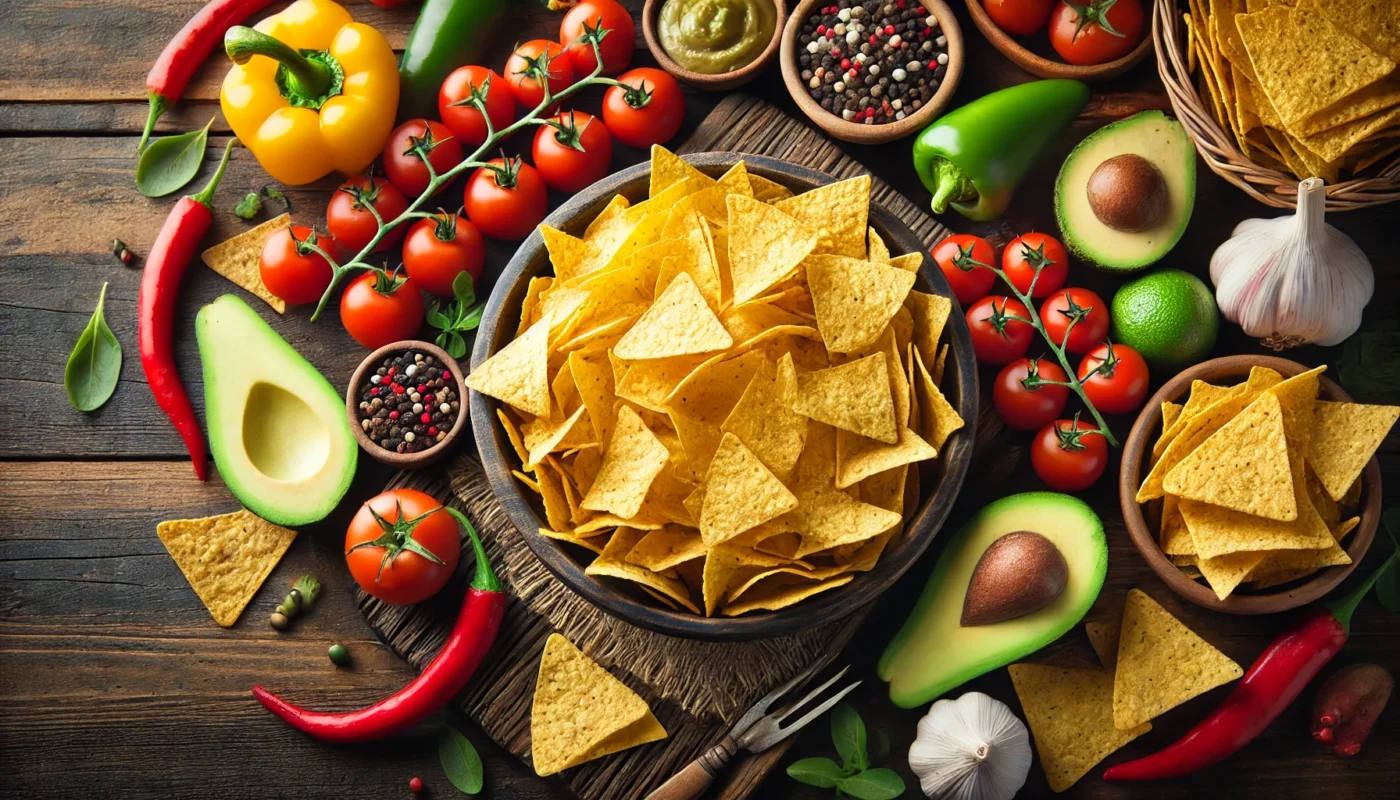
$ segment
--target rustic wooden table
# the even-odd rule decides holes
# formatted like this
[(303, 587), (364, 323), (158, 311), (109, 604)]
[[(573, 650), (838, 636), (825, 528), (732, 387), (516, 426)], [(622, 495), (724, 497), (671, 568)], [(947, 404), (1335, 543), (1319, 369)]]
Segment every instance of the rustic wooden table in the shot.
[[(321, 746), (291, 731), (258, 707), (247, 691), (253, 683), (313, 688), (322, 705), (348, 708), (372, 701), (409, 679), (410, 669), (377, 643), (357, 612), (340, 553), (341, 531), (354, 502), (375, 492), (390, 474), (366, 458), (342, 510), (304, 532), (236, 627), (216, 628), (153, 533), (158, 520), (231, 511), (235, 504), (218, 479), (195, 482), (179, 439), (148, 393), (136, 354), (135, 306), (140, 272), (117, 264), (107, 250), (113, 236), (146, 253), (171, 204), (141, 197), (132, 186), (135, 144), (146, 110), (143, 77), (155, 55), (201, 0), (0, 1), (0, 212), (4, 297), (0, 302), (0, 504), (8, 518), (0, 534), (0, 784), (6, 797), (321, 798), (405, 796), (408, 777), (420, 774), (436, 796), (451, 797), (428, 732), (361, 749)], [(1325, 754), (1305, 735), (1307, 694), (1262, 736), (1225, 764), (1190, 778), (1152, 786), (1109, 786), (1091, 775), (1067, 793), (1075, 797), (1394, 797), (1400, 776), (1400, 711), (1387, 710), (1361, 756), (1346, 761)], [(1111, 478), (1085, 495), (1107, 524), (1112, 549), (1106, 598), (1141, 586), (1237, 660), (1248, 664), (1289, 619), (1228, 617), (1181, 604), (1148, 570), (1126, 540)], [(942, 220), (955, 230), (1053, 229), (1049, 189), (1061, 158), (1078, 138), (1104, 122), (1167, 104), (1151, 62), (1095, 90), (1095, 100), (1031, 176), (1000, 227), (973, 228), (955, 215)], [(852, 700), (871, 725), (886, 730), (913, 797), (919, 792), (902, 761), (919, 713), (894, 710), (872, 672), (873, 659), (900, 621), (932, 564), (927, 558), (881, 603), (848, 654), (867, 682)], [(61, 385), (63, 365), (104, 281), (110, 281), (106, 316), (127, 351), (122, 384), (105, 408), (86, 416), (70, 408)], [(1202, 169), (1191, 228), (1163, 264), (1204, 274), (1211, 251), (1243, 217), (1275, 215)], [(1400, 275), (1390, 237), (1400, 224), (1400, 205), (1332, 217), (1374, 260), (1378, 287), (1367, 316), (1394, 318)], [(334, 382), (343, 382), (363, 353), (332, 318), (312, 326), (301, 308), (271, 323)], [(559, 783), (542, 779), (469, 728), (486, 764), (488, 796), (517, 799), (565, 797)], [(1368, 600), (1357, 615), (1352, 641), (1338, 661), (1400, 665), (1400, 621)], [(177, 325), (179, 362), (197, 408), (203, 390), (192, 332), (195, 310), (231, 286), (198, 265), (190, 270)], [(229, 134), (215, 100), (226, 61), (214, 57), (158, 131), (163, 134), (199, 127), (213, 115), (216, 144)], [(268, 629), (264, 614), (292, 577), (310, 570), (328, 581), (322, 604), (294, 636)], [(997, 55), (964, 19), (970, 54), (955, 105), (1029, 77)], [(952, 525), (995, 496), (1040, 486), (1018, 455), (1025, 439), (1010, 438), (1004, 474), (971, 474)], [(927, 199), (909, 169), (907, 142), (848, 149), (853, 156), (921, 204)], [(249, 153), (239, 150), (218, 196), (214, 242), (243, 227), (229, 212), (237, 196), (266, 180)], [(557, 35), (558, 16), (524, 0), (483, 62), (499, 68), (512, 41)], [(1123, 755), (1143, 755), (1171, 741), (1220, 698), (1219, 690), (1168, 715)], [(357, 1), (350, 10), (401, 47), (417, 10), (385, 10)], [(314, 225), (332, 183), (289, 191), (297, 218)], [(1387, 507), (1400, 503), (1400, 436), (1382, 447)], [(799, 787), (779, 772), (759, 789), (758, 797), (825, 797), (830, 793)], [(751, 90), (796, 114), (774, 66)], [(822, 725), (802, 735), (790, 757), (832, 754)], [(1004, 669), (968, 685), (1015, 703)], [(354, 669), (333, 669), (323, 653), (334, 640), (346, 643), (357, 656)], [(1264, 352), (1226, 325), (1216, 354)], [(690, 95), (685, 136), (721, 98)], [(1308, 348), (1292, 354), (1308, 364), (1336, 363), (1341, 349)], [(1080, 268), (1074, 278), (1111, 293), (1114, 280)], [(1022, 796), (1049, 795), (1037, 766)], [(615, 158), (618, 168), (644, 157), (625, 148)], [(1382, 538), (1362, 568), (1376, 564), (1388, 549)], [(490, 262), (499, 269), (510, 248), (497, 246)], [(638, 30), (638, 61), (650, 63)], [(596, 111), (596, 95), (580, 105)]]

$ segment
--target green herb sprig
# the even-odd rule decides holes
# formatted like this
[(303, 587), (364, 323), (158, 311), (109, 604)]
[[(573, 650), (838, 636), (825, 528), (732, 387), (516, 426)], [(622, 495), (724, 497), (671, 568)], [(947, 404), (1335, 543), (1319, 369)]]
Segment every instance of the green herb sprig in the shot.
[(207, 147), (208, 134), (215, 118), (211, 118), (204, 128), (194, 131), (162, 138), (150, 144), (139, 156), (135, 179), (138, 190), (147, 197), (160, 197), (177, 191), (195, 177), (201, 167)]
[(77, 341), (67, 363), (64, 376), (65, 389), (73, 407), (80, 411), (89, 412), (101, 408), (113, 394), (118, 383), (123, 358), (122, 347), (105, 320), (104, 314), (105, 298), (108, 284), (104, 282), (95, 311)]
[(464, 272), (457, 275), (452, 284), (454, 299), (445, 305), (436, 300), (432, 302), (426, 314), (427, 323), (440, 331), (434, 341), (454, 359), (462, 358), (467, 352), (466, 342), (462, 334), (476, 329), (480, 323), (484, 304), (477, 304), (472, 275)]
[(481, 759), (474, 747), (464, 734), (449, 726), (443, 729), (438, 740), (439, 757), (446, 776), (455, 788), (468, 795), (475, 795), (482, 791), (484, 783), (484, 771)]
[(903, 795), (905, 788), (904, 780), (892, 769), (871, 766), (882, 763), (889, 757), (889, 739), (879, 730), (869, 735), (861, 717), (851, 706), (841, 703), (833, 708), (831, 716), (831, 735), (838, 754), (843, 762), (839, 764), (830, 758), (816, 757), (802, 759), (788, 766), (787, 775), (800, 783), (817, 787), (837, 789), (835, 798), (852, 798), (856, 800), (892, 800)]

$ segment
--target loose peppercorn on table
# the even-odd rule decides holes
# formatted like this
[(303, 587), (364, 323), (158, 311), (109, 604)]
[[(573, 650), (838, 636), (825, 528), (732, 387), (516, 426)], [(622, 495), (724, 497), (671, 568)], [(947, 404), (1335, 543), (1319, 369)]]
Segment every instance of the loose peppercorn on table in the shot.
[[(145, 77), (160, 49), (202, 4), (199, 0), (112, 0), (101, 4), (2, 0), (0, 44), (8, 55), (0, 79), (0, 215), (6, 295), (0, 306), (0, 505), (9, 516), (0, 534), (0, 769), (6, 798), (387, 798), (408, 796), (413, 778), (435, 797), (455, 796), (440, 767), (434, 730), (407, 733), (372, 746), (330, 746), (308, 738), (265, 711), (249, 693), (254, 684), (272, 687), (289, 702), (331, 712), (362, 708), (408, 684), (414, 671), (376, 640), (356, 607), (342, 552), (343, 528), (359, 503), (381, 489), (393, 471), (366, 457), (337, 512), (302, 533), (233, 628), (218, 628), (154, 534), (157, 521), (225, 513), (234, 505), (215, 468), (206, 484), (194, 479), (185, 444), (145, 387), (136, 330), (141, 271), (174, 198), (144, 199), (131, 184), (136, 148), (149, 114)], [(1307, 735), (1314, 683), (1263, 734), (1223, 763), (1183, 778), (1125, 786), (1104, 784), (1097, 769), (1061, 795), (1070, 798), (1228, 797), (1239, 800), (1343, 796), (1360, 800), (1393, 796), (1400, 781), (1400, 712), (1393, 698), (1358, 756), (1341, 759)], [(1171, 110), (1164, 89), (1149, 62), (1100, 85), (1067, 134), (1054, 140), (998, 222), (974, 224), (950, 212), (937, 218), (950, 230), (1006, 238), (1021, 230), (1055, 230), (1052, 194), (1057, 169), (1074, 143), (1104, 124), (1146, 109)], [(1297, 618), (1227, 616), (1182, 603), (1154, 576), (1127, 539), (1111, 474), (1080, 496), (1102, 517), (1110, 546), (1105, 601), (1140, 587), (1236, 662), (1248, 664)], [(945, 539), (877, 604), (842, 656), (865, 681), (849, 699), (870, 728), (884, 732), (910, 798), (921, 794), (904, 758), (925, 708), (898, 710), (874, 675), (874, 661), (913, 604)], [(103, 281), (107, 281), (106, 318), (127, 353), (116, 395), (95, 414), (77, 413), (63, 392), (63, 364), (89, 317)], [(739, 114), (752, 99), (687, 91), (685, 123), (672, 148), (693, 134), (737, 136), (782, 150), (763, 120), (800, 117), (774, 65), (744, 91), (772, 105), (757, 114)], [(1199, 168), (1196, 207), (1186, 234), (1163, 264), (1205, 277), (1211, 252), (1244, 218), (1274, 215), (1208, 171)], [(948, 526), (952, 531), (986, 502), (1011, 493), (1041, 489), (1024, 453), (1029, 440), (983, 419), (987, 456), (973, 466)], [(217, 106), (226, 60), (215, 53), (156, 121), (154, 137), (200, 128), (214, 116), (204, 167), (185, 191), (196, 192), (213, 173), (231, 133)], [(1390, 234), (1400, 226), (1400, 203), (1328, 217), (1356, 241), (1375, 266), (1376, 289), (1367, 317), (1393, 315), (1400, 279)], [(365, 352), (331, 316), (313, 325), (305, 305), (269, 322), (340, 390)], [(174, 310), (174, 359), (202, 422), (203, 393), (193, 327), (197, 309), (233, 287), (197, 263), (190, 268)], [(570, 797), (559, 778), (544, 779), (458, 718), (484, 760), (487, 797), (518, 800)], [(1400, 666), (1400, 616), (1379, 609), (1373, 596), (1363, 600), (1346, 647), (1327, 671), (1359, 661)], [(991, 91), (1031, 79), (980, 37), (960, 6), (967, 57), (952, 109)], [(796, 784), (781, 769), (799, 757), (835, 755), (823, 720), (802, 733), (770, 773), (745, 775), (742, 791), (761, 798), (822, 798), (832, 793)], [(235, 149), (214, 201), (214, 222), (205, 247), (246, 228), (230, 213), (238, 199), (269, 181), (247, 149)], [(910, 165), (911, 139), (875, 147), (839, 147), (921, 208), (930, 198)], [(503, 65), (513, 42), (557, 36), (560, 16), (537, 2), (515, 5), (480, 63)], [(1220, 702), (1228, 688), (1192, 700), (1115, 755), (1113, 764), (1153, 753), (1174, 741)], [(295, 578), (308, 572), (324, 582), (315, 612), (292, 623), (300, 635), (280, 635), (266, 620)], [(349, 9), (402, 52), (418, 5), (387, 9), (359, 2)], [(298, 224), (315, 224), (335, 183), (330, 179), (287, 191)], [(1400, 435), (1392, 433), (1380, 448), (1386, 507), (1400, 506)], [(965, 685), (1020, 709), (1006, 670), (996, 670)], [(1268, 352), (1224, 322), (1212, 355)], [(1308, 365), (1338, 365), (1342, 348), (1303, 347), (1285, 354)], [(1106, 298), (1122, 279), (1076, 266), (1076, 278)], [(1051, 797), (1042, 769), (1034, 765), (1020, 797)], [(499, 271), (513, 251), (509, 242), (488, 244), (487, 276)], [(335, 668), (325, 653), (337, 641), (352, 651), (352, 668)], [(1382, 534), (1357, 573), (1372, 569), (1391, 552)], [(646, 153), (618, 145), (613, 170), (645, 160)], [(111, 255), (111, 239), (120, 238), (139, 257), (131, 267)], [(637, 27), (636, 64), (653, 65)], [(578, 105), (596, 114), (602, 94), (595, 90)], [(1133, 420), (1108, 418), (1121, 435)], [(624, 0), (639, 21), (641, 0)]]

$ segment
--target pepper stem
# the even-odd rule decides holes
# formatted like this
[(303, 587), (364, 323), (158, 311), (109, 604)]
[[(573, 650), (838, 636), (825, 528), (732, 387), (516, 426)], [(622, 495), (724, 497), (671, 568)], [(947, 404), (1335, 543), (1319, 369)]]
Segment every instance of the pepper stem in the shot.
[(476, 565), (476, 572), (471, 583), (470, 588), (486, 592), (503, 592), (502, 585), (492, 569), (479, 536), (466, 516), (451, 506), (443, 506), (451, 514), (466, 531), (472, 543)]
[(1393, 568), (1400, 554), (1400, 549), (1395, 549), (1381, 565), (1348, 594), (1328, 605), (1328, 610), (1337, 620), (1349, 636), (1351, 618), (1360, 602), (1387, 570)]
[(287, 87), (290, 93), (309, 98), (317, 98), (326, 94), (331, 87), (333, 78), (331, 70), (324, 64), (309, 58), (277, 39), (247, 26), (238, 25), (229, 29), (224, 38), (225, 50), (229, 58), (237, 64), (244, 64), (255, 55), (262, 55), (277, 60), (287, 71)]
[(165, 97), (152, 91), (148, 92), (149, 108), (148, 115), (138, 146), (138, 154), (144, 151), (154, 130), (155, 125), (158, 119), (167, 108), (167, 102)]
[(196, 201), (207, 207), (211, 207), (213, 197), (228, 165), (232, 148), (240, 143), (237, 138), (231, 138), (227, 143), (217, 169), (204, 188), (197, 194), (190, 196)]
[(930, 176), (934, 185), (932, 203), (934, 213), (941, 214), (945, 212), (950, 202), (969, 202), (976, 199), (977, 191), (973, 183), (957, 165), (945, 158), (935, 157), (930, 166)]

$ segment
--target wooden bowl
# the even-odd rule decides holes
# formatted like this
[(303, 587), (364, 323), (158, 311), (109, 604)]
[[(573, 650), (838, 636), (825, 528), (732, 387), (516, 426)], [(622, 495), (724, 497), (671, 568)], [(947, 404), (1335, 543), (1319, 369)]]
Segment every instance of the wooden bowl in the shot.
[[(483, 467), (495, 494), (530, 548), (559, 580), (599, 608), (627, 622), (668, 635), (705, 640), (747, 640), (783, 636), (845, 617), (858, 610), (894, 584), (922, 554), (948, 517), (971, 460), (973, 430), (971, 425), (952, 435), (937, 459), (920, 465), (917, 484), (922, 488), (922, 502), (908, 502), (904, 529), (890, 541), (874, 570), (857, 574), (851, 582), (780, 611), (755, 613), (733, 618), (711, 618), (667, 609), (628, 583), (585, 575), (584, 569), (594, 556), (591, 552), (541, 536), (537, 530), (547, 523), (537, 497), (510, 475), (515, 455), (496, 416), (499, 401), (473, 391), (469, 396), (472, 424)], [(486, 304), (471, 357), (476, 368), (513, 338), (530, 278), (554, 273), (538, 229), (526, 239), (504, 270)], [(642, 164), (618, 172), (575, 195), (543, 223), (578, 236), (617, 193), (635, 202), (647, 198), (650, 165)], [(772, 158), (731, 153), (687, 154), (686, 161), (716, 178), (742, 159), (748, 171), (802, 192), (834, 181), (830, 176)], [(976, 365), (966, 324), (958, 313), (951, 315), (945, 334), (951, 345), (948, 398), (963, 419), (976, 420), (978, 390)], [(894, 253), (926, 252), (919, 238), (892, 214), (872, 203), (869, 221)], [(951, 297), (952, 293), (942, 274), (926, 256), (915, 288)]]
[(943, 0), (920, 0), (921, 4), (938, 19), (940, 33), (946, 37), (948, 60), (944, 77), (936, 93), (924, 106), (904, 119), (885, 124), (868, 125), (851, 122), (827, 111), (809, 96), (806, 84), (802, 81), (797, 61), (797, 38), (806, 19), (822, 4), (822, 0), (802, 0), (793, 10), (783, 31), (780, 60), (784, 82), (793, 100), (808, 118), (834, 138), (858, 144), (877, 144), (889, 142), (917, 132), (938, 117), (949, 103), (960, 81), (964, 60), (963, 40), (960, 26), (954, 13)]
[[(1022, 45), (1016, 38), (1000, 28), (987, 13), (979, 0), (967, 0), (967, 7), (976, 27), (1002, 54), (1023, 69), (1042, 78), (1051, 79), (1073, 79), (1087, 82), (1100, 81), (1119, 76), (1143, 60), (1153, 48), (1153, 38), (1148, 27), (1150, 20), (1144, 19), (1143, 39), (1130, 53), (1116, 60), (1096, 65), (1074, 65), (1041, 56)], [(1045, 31), (1033, 35), (1046, 36)]]
[(648, 48), (661, 67), (678, 80), (702, 91), (727, 91), (752, 82), (777, 56), (787, 16), (786, 0), (771, 0), (777, 9), (773, 35), (765, 49), (750, 63), (736, 70), (720, 74), (700, 73), (684, 68), (667, 54), (659, 39), (657, 24), (660, 12), (665, 0), (646, 0), (642, 12), (643, 34)]
[[(1196, 605), (1225, 613), (1249, 615), (1274, 613), (1289, 610), (1321, 598), (1343, 581), (1359, 565), (1374, 538), (1381, 512), (1381, 474), (1378, 462), (1373, 456), (1362, 474), (1362, 494), (1359, 511), (1361, 519), (1346, 549), (1353, 563), (1325, 568), (1304, 579), (1257, 593), (1236, 593), (1221, 601), (1209, 587), (1188, 577), (1160, 551), (1156, 532), (1146, 520), (1141, 505), (1134, 501), (1154, 441), (1160, 434), (1160, 403), (1168, 401), (1184, 401), (1193, 379), (1216, 383), (1236, 383), (1244, 380), (1253, 366), (1269, 367), (1287, 378), (1309, 369), (1291, 360), (1275, 357), (1238, 355), (1214, 359), (1189, 368), (1165, 384), (1143, 407), (1124, 446), (1119, 482), (1121, 511), (1134, 545), (1158, 576), (1173, 590)], [(1335, 383), (1322, 375), (1318, 397), (1332, 401), (1350, 402), (1351, 398)]]
[(458, 362), (436, 344), (417, 340), (401, 340), (381, 347), (370, 353), (354, 371), (346, 390), (346, 411), (353, 434), (362, 450), (379, 462), (400, 469), (416, 468), (435, 462), (451, 451), (465, 429), (468, 415), (464, 401), (453, 425), (442, 442), (425, 450), (409, 454), (402, 454), (384, 449), (370, 439), (362, 429), (359, 417), (358, 400), (363, 383), (368, 380), (384, 357), (407, 350), (416, 350), (432, 356), (448, 368), (457, 381), (459, 396), (465, 391), (465, 376)]

